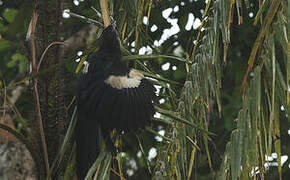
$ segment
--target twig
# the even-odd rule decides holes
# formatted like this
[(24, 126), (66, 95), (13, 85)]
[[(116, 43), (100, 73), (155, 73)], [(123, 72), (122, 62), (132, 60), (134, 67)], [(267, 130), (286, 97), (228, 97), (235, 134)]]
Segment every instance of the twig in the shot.
[[(47, 174), (50, 172), (49, 167), (48, 155), (47, 148), (43, 126), (41, 113), (40, 108), (39, 96), (38, 91), (38, 81), (36, 77), (34, 78), (33, 79), (33, 89), (35, 100), (35, 109), (37, 113), (37, 121), (42, 145), (44, 158), (45, 163), (46, 173)], [(35, 36), (35, 30), (38, 17), (38, 14), (34, 11), (32, 15), (32, 18), (30, 23), (29, 28), (27, 35), (27, 41), (30, 41), (31, 49), (30, 47), (31, 55), (30, 53), (31, 57), (32, 70), (33, 72), (37, 72), (37, 68), (36, 61), (37, 63), (36, 56)]]
[(52, 43), (48, 45), (42, 54), (37, 67), (36, 72), (39, 72), (39, 69), (42, 62), (46, 53), (50, 47), (54, 46), (52, 45), (58, 45), (56, 44), (62, 45), (66, 45), (66, 43), (64, 42), (52, 42)]
[(111, 168), (111, 170), (113, 173), (121, 178), (123, 178), (123, 180), (126, 180), (123, 176), (118, 173), (115, 169)]
[(95, 8), (92, 6), (91, 9), (95, 11), (98, 17), (101, 18), (102, 16), (100, 12)]
[[(262, 26), (263, 22), (263, 18), (264, 17), (260, 16), (260, 23)], [(259, 8), (261, 8), (262, 4), (262, 0), (259, 0)]]
[(85, 20), (86, 22), (94, 24), (99, 27), (104, 28), (103, 24), (97, 21), (90, 18), (88, 18), (84, 16), (71, 12), (65, 12), (68, 14), (74, 17), (75, 17)]
[(108, 9), (107, 0), (100, 0), (100, 3), (102, 15), (104, 24), (105, 27), (109, 26), (111, 24), (110, 21), (109, 11)]
[(121, 153), (118, 153), (117, 156), (118, 166), (120, 174), (120, 180), (124, 180), (123, 175), (121, 161), (122, 156), (121, 158)]
[(45, 137), (43, 126), (42, 117), (40, 107), (39, 95), (38, 90), (38, 82), (37, 78), (34, 78), (33, 81), (33, 87), (35, 99), (35, 107), (37, 114), (37, 118), (38, 124), (41, 140), (44, 156), (46, 171), (48, 175), (49, 171), (49, 166), (48, 155), (46, 142)]
[(100, 167), (100, 163), (97, 168), (96, 172), (94, 176), (94, 180), (98, 180), (97, 179), (99, 173)]
[(176, 56), (166, 55), (128, 55), (130, 56), (125, 56), (124, 55), (123, 60), (136, 60), (136, 59), (140, 60), (145, 59), (143, 60), (152, 59), (163, 58), (177, 60), (177, 61), (186, 62), (186, 60), (182, 58)]
[(188, 136), (187, 135), (185, 136), (188, 141), (198, 150), (201, 151), (201, 150), (197, 144), (196, 140), (194, 141)]

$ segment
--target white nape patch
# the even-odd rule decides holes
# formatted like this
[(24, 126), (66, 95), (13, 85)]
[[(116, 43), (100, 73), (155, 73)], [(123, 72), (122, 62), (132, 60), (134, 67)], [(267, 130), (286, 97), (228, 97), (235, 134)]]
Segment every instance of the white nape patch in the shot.
[(134, 69), (131, 69), (128, 75), (129, 76), (115, 76), (113, 75), (109, 76), (109, 78), (105, 80), (105, 83), (109, 84), (112, 87), (117, 89), (130, 88), (135, 88), (139, 86), (141, 82), (141, 79), (144, 78), (143, 74), (138, 71)]
[(82, 71), (85, 75), (86, 74), (88, 73), (89, 63), (86, 61), (84, 61), (84, 67)]

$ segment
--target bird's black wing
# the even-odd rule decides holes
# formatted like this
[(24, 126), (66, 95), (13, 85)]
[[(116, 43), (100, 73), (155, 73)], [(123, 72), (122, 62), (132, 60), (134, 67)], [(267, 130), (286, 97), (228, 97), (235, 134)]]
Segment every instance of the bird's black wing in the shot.
[[(115, 129), (119, 131), (135, 131), (151, 123), (151, 120), (155, 112), (152, 102), (155, 97), (155, 89), (153, 85), (138, 72), (136, 70), (129, 70), (128, 73), (124, 75), (113, 75), (107, 76), (100, 74), (85, 74), (80, 79), (81, 90), (79, 92), (77, 100), (78, 106), (78, 116), (76, 137), (77, 149), (77, 168), (80, 174), (85, 175), (91, 165), (92, 165), (96, 158), (98, 153), (98, 142), (97, 134), (99, 125), (108, 144), (112, 149), (112, 144), (109, 138), (109, 134), (110, 130)], [(136, 75), (130, 75), (132, 71), (134, 71)], [(111, 81), (107, 80), (111, 78)]]
[[(101, 124), (103, 128), (108, 129), (116, 129), (120, 131), (135, 131), (140, 128), (143, 128), (150, 123), (155, 111), (152, 103), (155, 98), (155, 89), (153, 85), (140, 73), (136, 70), (130, 69), (126, 75), (122, 76), (110, 76), (105, 80), (105, 84), (104, 93), (109, 95), (104, 95), (102, 98), (103, 106), (99, 106), (97, 110), (97, 114), (102, 114)], [(107, 80), (111, 78), (111, 81)]]
[[(108, 97), (109, 93), (106, 89), (106, 85), (104, 81), (108, 75), (111, 64), (107, 59), (111, 57), (103, 54), (98, 52), (96, 53), (90, 54), (86, 60), (87, 64), (84, 69), (86, 70), (82, 73), (78, 81), (76, 101), (77, 101), (78, 115), (78, 120), (77, 120), (75, 137), (76, 141), (77, 149), (76, 161), (77, 173), (79, 179), (84, 179), (89, 169), (99, 154), (98, 131), (102, 117), (102, 115), (98, 111), (99, 107), (103, 105), (103, 101), (104, 97)], [(104, 65), (105, 60), (107, 63)]]
[(112, 26), (107, 26), (101, 35), (102, 43), (98, 52), (90, 55), (87, 60), (89, 64), (88, 68), (85, 73), (81, 76), (79, 80), (77, 97), (78, 117), (76, 128), (76, 132), (77, 156), (76, 160), (77, 174), (79, 179), (84, 179), (87, 172), (95, 160), (98, 154), (98, 129), (100, 128), (105, 139), (112, 146), (109, 135), (111, 130), (115, 129), (119, 131), (134, 131), (145, 126), (150, 123), (155, 112), (152, 101), (155, 99), (155, 88), (141, 73), (133, 69), (129, 69), (121, 63), (121, 52), (116, 32)]

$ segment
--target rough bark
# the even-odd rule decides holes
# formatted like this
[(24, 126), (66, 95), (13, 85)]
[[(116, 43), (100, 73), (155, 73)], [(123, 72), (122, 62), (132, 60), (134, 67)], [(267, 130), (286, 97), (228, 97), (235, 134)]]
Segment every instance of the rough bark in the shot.
[[(16, 180), (37, 180), (37, 175), (35, 167), (35, 163), (30, 153), (24, 144), (18, 139), (7, 131), (0, 129), (0, 179), (3, 180), (15, 179)], [(4, 112), (0, 112), (0, 123), (6, 125), (15, 131), (15, 127), (12, 118), (8, 112), (5, 113), (5, 116), (3, 116)]]
[(35, 180), (38, 178), (37, 177), (35, 169), (35, 164), (29, 152), (26, 148), (24, 144), (23, 144), (19, 141), (13, 141), (6, 143), (1, 143), (0, 141), (0, 179), (3, 180), (11, 180), (9, 179), (18, 180)]
[[(45, 135), (50, 166), (51, 166), (58, 152), (65, 134), (68, 117), (66, 105), (68, 104), (67, 99), (67, 87), (66, 87), (68, 76), (67, 72), (63, 66), (57, 66), (57, 68), (47, 73), (43, 76), (38, 78), (41, 112)], [(39, 60), (46, 47), (53, 42), (60, 41), (60, 33), (62, 30), (61, 26), (62, 16), (62, 6), (63, 0), (38, 0), (36, 6), (36, 11), (38, 15), (38, 19), (36, 27), (36, 49), (37, 59)], [(97, 27), (91, 25), (81, 30), (74, 36), (63, 42), (67, 45), (54, 45), (48, 50), (41, 64), (39, 71), (49, 68), (54, 65), (59, 63), (69, 56), (74, 51), (85, 46), (88, 42), (88, 38), (92, 36), (92, 32), (94, 32)], [(53, 172), (52, 179), (56, 179), (63, 175), (65, 168), (64, 166), (57, 168), (57, 172)]]
[[(64, 96), (64, 77), (62, 71), (62, 67), (59, 67), (54, 70), (46, 73), (46, 74), (38, 78), (38, 83), (41, 112), (44, 129), (46, 140), (48, 154), (49, 164), (51, 165), (58, 151), (65, 132), (65, 127), (67, 116), (65, 105)], [(35, 33), (36, 41), (36, 56), (38, 60), (39, 60), (46, 47), (52, 42), (59, 41), (60, 30), (60, 26), (62, 18), (61, 4), (63, 0), (38, 0), (36, 3), (36, 7), (35, 9), (38, 15), (38, 19), (36, 27), (36, 35)], [(60, 46), (57, 45), (50, 48), (47, 52), (40, 67), (40, 72), (42, 69), (46, 69), (60, 62), (59, 54)], [(52, 175), (53, 180), (55, 175)]]

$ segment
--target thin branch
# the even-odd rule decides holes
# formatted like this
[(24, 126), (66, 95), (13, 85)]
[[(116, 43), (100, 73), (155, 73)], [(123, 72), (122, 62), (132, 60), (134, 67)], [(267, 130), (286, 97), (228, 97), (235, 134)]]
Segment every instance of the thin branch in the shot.
[(186, 62), (186, 60), (182, 58), (176, 56), (166, 55), (128, 55), (130, 56), (125, 56), (124, 55), (123, 60), (135, 60), (137, 59), (139, 60), (146, 59), (144, 60), (151, 59), (163, 58), (175, 60), (183, 62)]
[(104, 24), (105, 27), (109, 26), (111, 24), (110, 21), (109, 11), (108, 9), (107, 0), (100, 0), (100, 3), (102, 15)]
[(73, 17), (76, 17), (81, 19), (89, 23), (95, 24), (97, 26), (101, 28), (104, 28), (103, 24), (97, 21), (90, 18), (88, 18), (84, 16), (71, 12), (65, 12), (67, 13)]
[[(264, 17), (260, 16), (260, 23), (262, 26), (263, 22), (263, 18)], [(262, 4), (262, 0), (259, 0), (259, 8), (261, 8)]]
[(99, 164), (95, 174), (94, 176), (94, 180), (98, 180), (97, 179), (99, 172), (100, 168), (100, 164)]
[(62, 45), (66, 45), (66, 43), (64, 42), (52, 42), (52, 43), (48, 45), (42, 54), (37, 67), (36, 72), (38, 72), (40, 67), (45, 55), (49, 48), (53, 46), (54, 45), (58, 45), (56, 44)]
[(198, 150), (201, 151), (200, 147), (198, 146), (196, 140), (193, 140), (187, 135), (185, 136), (188, 141)]
[[(50, 172), (49, 167), (48, 155), (47, 148), (43, 126), (41, 113), (40, 108), (39, 96), (38, 91), (38, 81), (36, 77), (34, 78), (33, 79), (33, 89), (35, 100), (35, 109), (37, 113), (37, 122), (39, 130), (41, 143), (42, 144), (44, 159), (45, 163), (46, 173), (47, 174)], [(30, 45), (29, 49), (32, 67), (32, 72), (37, 72), (37, 62), (36, 55), (35, 36), (35, 30), (38, 17), (38, 14), (34, 11), (32, 15), (32, 19), (31, 20), (26, 38), (26, 41), (30, 43), (29, 45)]]
[(126, 180), (123, 176), (118, 173), (115, 169), (111, 168), (111, 171), (116, 175), (121, 178), (121, 179)]
[(47, 175), (50, 172), (49, 167), (48, 154), (47, 147), (46, 143), (44, 130), (43, 127), (42, 117), (40, 107), (40, 103), (38, 89), (38, 82), (37, 78), (34, 78), (33, 81), (33, 86), (35, 101), (35, 107), (37, 114), (37, 118), (39, 130), (43, 150), (45, 163), (46, 171)]
[(100, 19), (102, 17), (101, 13), (95, 8), (92, 6), (91, 9), (96, 12), (97, 15)]

